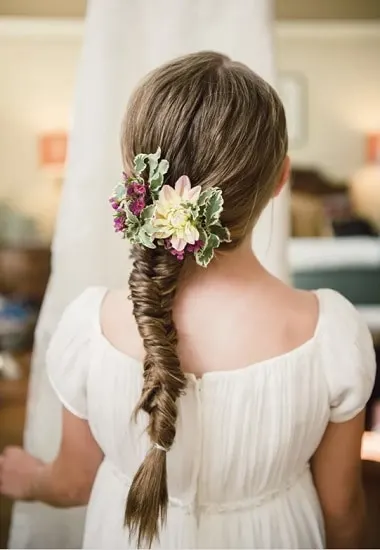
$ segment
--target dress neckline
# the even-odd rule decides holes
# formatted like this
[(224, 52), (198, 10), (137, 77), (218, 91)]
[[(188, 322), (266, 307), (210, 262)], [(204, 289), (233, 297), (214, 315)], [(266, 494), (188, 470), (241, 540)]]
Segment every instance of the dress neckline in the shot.
[[(193, 373), (188, 372), (184, 372), (186, 378), (195, 382), (200, 382), (209, 378), (227, 377), (236, 376), (240, 374), (247, 374), (253, 370), (270, 367), (279, 362), (285, 362), (306, 352), (313, 347), (318, 339), (321, 328), (324, 312), (322, 296), (323, 289), (311, 290), (316, 297), (318, 302), (318, 317), (315, 329), (313, 335), (307, 340), (298, 346), (284, 353), (270, 357), (260, 361), (248, 364), (245, 366), (234, 369), (208, 371), (199, 376)], [(97, 312), (95, 325), (97, 336), (108, 349), (118, 357), (127, 361), (137, 367), (142, 375), (143, 369), (143, 365), (142, 361), (122, 351), (112, 344), (110, 340), (103, 333), (100, 316), (102, 305), (109, 291), (107, 287), (102, 287), (102, 297)]]

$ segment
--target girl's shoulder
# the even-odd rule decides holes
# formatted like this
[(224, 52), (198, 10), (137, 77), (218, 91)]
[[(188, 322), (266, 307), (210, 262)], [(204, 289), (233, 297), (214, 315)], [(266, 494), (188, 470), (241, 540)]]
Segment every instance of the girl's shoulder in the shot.
[(364, 408), (371, 394), (376, 373), (376, 359), (372, 335), (363, 316), (352, 303), (339, 293), (330, 289), (321, 289), (316, 292), (319, 300), (320, 316), (316, 339), (318, 344), (316, 349), (327, 380), (332, 411), (331, 420), (337, 422), (346, 421), (353, 417)]
[(46, 358), (47, 373), (53, 388), (66, 408), (80, 418), (87, 418), (86, 383), (88, 369), (90, 361), (90, 353), (93, 342), (97, 337), (100, 329), (99, 320), (99, 314), (102, 302), (107, 292), (106, 287), (90, 287), (85, 290), (66, 307), (51, 338), (47, 351)]

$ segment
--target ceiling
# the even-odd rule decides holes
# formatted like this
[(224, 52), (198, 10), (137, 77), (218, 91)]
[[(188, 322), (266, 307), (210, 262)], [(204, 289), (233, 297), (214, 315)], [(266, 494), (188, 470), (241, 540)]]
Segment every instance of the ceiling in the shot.
[[(312, 19), (312, 20), (327, 19), (337, 20), (346, 19), (354, 20), (359, 19), (369, 20), (374, 19), (380, 19), (380, 0), (275, 0), (276, 19), (287, 20)], [(86, 0), (0, 0), (0, 16), (45, 17), (83, 17), (85, 12)]]

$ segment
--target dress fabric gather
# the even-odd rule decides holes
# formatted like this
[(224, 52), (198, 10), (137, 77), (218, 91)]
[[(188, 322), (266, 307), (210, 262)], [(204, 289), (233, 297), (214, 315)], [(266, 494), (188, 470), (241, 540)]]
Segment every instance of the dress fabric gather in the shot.
[[(289, 353), (237, 370), (207, 373), (200, 380), (189, 374), (186, 393), (177, 401), (179, 412), (175, 442), (167, 457), (169, 500), (167, 520), (152, 548), (180, 549), (216, 548), (323, 548), (325, 544), (323, 519), (309, 464), (329, 422), (344, 422), (354, 417), (364, 408), (372, 390), (376, 367), (372, 340), (368, 328), (353, 306), (339, 294), (330, 289), (316, 291), (319, 302), (319, 320), (314, 337)], [(100, 308), (107, 289), (92, 286), (68, 306), (51, 341), (47, 356), (47, 370), (52, 385), (64, 406), (75, 415), (86, 420), (105, 457), (98, 471), (88, 507), (83, 544), (85, 548), (119, 549), (136, 548), (136, 543), (124, 526), (125, 503), (131, 481), (150, 446), (145, 430), (147, 418), (141, 413), (136, 424), (131, 418), (143, 385), (142, 364), (115, 349), (102, 334), (100, 323)]]

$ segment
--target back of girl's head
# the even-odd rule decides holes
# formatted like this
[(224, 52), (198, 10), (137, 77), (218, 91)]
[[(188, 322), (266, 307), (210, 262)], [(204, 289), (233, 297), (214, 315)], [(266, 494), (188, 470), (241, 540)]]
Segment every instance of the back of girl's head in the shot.
[(287, 151), (287, 138), (285, 117), (282, 103), (271, 86), (245, 66), (217, 53), (203, 52), (178, 59), (160, 68), (149, 75), (134, 94), (126, 117), (122, 142), (125, 163), (131, 167), (134, 155), (141, 152), (155, 152), (160, 145), (164, 157), (170, 161), (170, 169), (165, 182), (173, 185), (182, 174), (189, 176), (193, 186), (199, 185), (203, 187), (216, 186), (222, 188), (224, 200), (223, 222), (229, 227), (235, 243), (243, 238), (272, 195), (278, 174)]
[[(231, 233), (231, 243), (223, 245), (225, 249), (239, 245), (251, 230), (262, 211), (274, 193), (287, 151), (287, 136), (284, 110), (281, 102), (271, 86), (245, 66), (217, 53), (201, 52), (175, 60), (152, 72), (133, 94), (124, 122), (122, 140), (122, 149), (126, 172), (131, 172), (135, 155), (142, 153), (154, 153), (160, 145), (163, 158), (168, 159), (171, 167), (165, 177), (165, 184), (173, 186), (180, 176), (187, 175), (192, 185), (204, 188), (216, 186), (223, 191), (224, 204), (221, 220)], [(150, 545), (159, 532), (159, 519), (164, 520), (168, 501), (166, 470), (166, 453), (156, 446), (169, 450), (174, 442), (177, 413), (176, 401), (186, 387), (186, 378), (181, 370), (177, 352), (177, 335), (172, 314), (177, 281), (183, 264), (162, 247), (151, 249), (135, 246), (133, 251), (134, 265), (130, 280), (130, 286), (135, 318), (145, 346), (144, 385), (141, 398), (136, 410), (148, 413), (147, 431), (153, 445), (133, 480), (127, 500), (126, 522), (131, 531), (138, 533), (138, 544)]]

